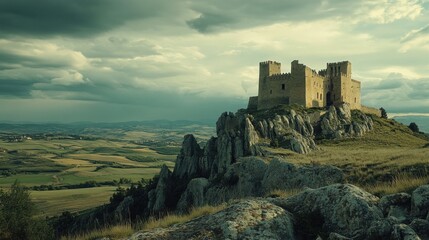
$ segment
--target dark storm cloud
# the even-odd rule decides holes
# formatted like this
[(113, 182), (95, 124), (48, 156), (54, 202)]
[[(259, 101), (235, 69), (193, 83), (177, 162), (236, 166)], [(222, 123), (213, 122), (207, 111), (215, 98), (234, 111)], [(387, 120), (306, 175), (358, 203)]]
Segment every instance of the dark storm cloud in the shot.
[(412, 92), (408, 95), (410, 99), (420, 100), (424, 100), (428, 101), (429, 99), (429, 79), (418, 79), (420, 80), (413, 81), (408, 84), (412, 89)]
[(0, 48), (0, 72), (1, 70), (1, 65), (5, 66), (4, 70), (5, 69), (10, 69), (26, 67), (37, 68), (61, 68), (70, 65), (65, 61), (57, 61), (60, 59), (39, 58), (32, 56), (28, 56), (16, 54), (9, 52), (3, 52)]
[(392, 73), (385, 79), (380, 81), (378, 84), (370, 86), (369, 89), (380, 90), (387, 90), (400, 88), (406, 84), (406, 80), (404, 78), (402, 74), (398, 73)]
[(0, 79), (0, 96), (4, 96), (29, 98), (30, 96), (30, 92), (34, 83), (34, 82), (26, 80), (8, 79)]
[(157, 0), (52, 0), (2, 0), (0, 3), (0, 17), (1, 35), (9, 34), (18, 35), (33, 35), (37, 36), (54, 35), (62, 35), (85, 36), (92, 35), (112, 29), (134, 19), (145, 19), (166, 14), (171, 14), (175, 7), (177, 1)]
[(335, 16), (335, 17), (342, 16), (349, 14), (354, 10), (355, 1), (347, 0), (316, 1), (310, 0), (293, 0), (289, 1), (281, 0), (269, 0), (265, 1), (253, 0), (234, 0), (230, 1), (220, 0), (210, 0), (206, 1), (193, 1), (191, 8), (195, 11), (200, 14), (200, 16), (187, 22), (190, 27), (202, 33), (213, 32), (222, 29), (230, 29), (243, 28), (261, 25), (274, 22), (281, 20), (288, 21), (306, 21)]

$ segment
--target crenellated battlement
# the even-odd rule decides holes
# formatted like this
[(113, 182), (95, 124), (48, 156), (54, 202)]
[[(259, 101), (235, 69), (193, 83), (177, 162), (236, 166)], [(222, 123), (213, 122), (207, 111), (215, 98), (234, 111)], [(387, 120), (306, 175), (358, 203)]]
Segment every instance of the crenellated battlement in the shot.
[(291, 75), (291, 73), (282, 73), (278, 74), (274, 74), (268, 77), (269, 80), (286, 80), (290, 79)]
[(278, 62), (269, 60), (268, 61), (264, 61), (259, 63), (261, 65), (259, 66), (264, 65), (276, 64), (280, 65), (282, 63)]
[[(299, 104), (308, 107), (322, 107), (344, 102), (349, 103), (352, 109), (360, 109), (360, 82), (351, 79), (351, 62), (345, 61), (331, 63), (327, 63), (326, 68), (319, 71), (317, 71), (301, 63), (297, 60), (291, 61), (291, 73), (281, 73), (281, 63), (271, 60), (258, 63), (260, 67), (259, 74), (259, 87), (257, 100), (257, 109), (264, 109), (272, 107), (279, 104)], [(255, 98), (253, 98), (253, 105), (256, 101)]]
[(321, 70), (318, 71), (318, 75), (323, 76), (321, 77), (325, 77), (327, 73), (327, 70), (325, 69)]

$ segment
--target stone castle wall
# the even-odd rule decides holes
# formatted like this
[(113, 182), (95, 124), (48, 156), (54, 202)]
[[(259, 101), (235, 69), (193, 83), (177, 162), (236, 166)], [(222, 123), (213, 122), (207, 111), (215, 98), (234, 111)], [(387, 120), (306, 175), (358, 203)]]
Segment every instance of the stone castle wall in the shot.
[(257, 102), (257, 109), (265, 109), (273, 107), (280, 104), (298, 104), (307, 107), (323, 107), (334, 104), (349, 103), (352, 109), (361, 109), (360, 90), (360, 82), (351, 78), (351, 63), (346, 61), (335, 63), (328, 63), (327, 68), (318, 72), (295, 60), (291, 64), (291, 73), (281, 73), (281, 66), (280, 62), (268, 61), (260, 63), (259, 87), (257, 98), (253, 97), (249, 100), (249, 106), (254, 107), (255, 102)]
[(361, 111), (368, 114), (373, 114), (379, 117), (381, 117), (381, 111), (379, 109), (375, 108), (369, 107), (362, 105), (361, 107)]

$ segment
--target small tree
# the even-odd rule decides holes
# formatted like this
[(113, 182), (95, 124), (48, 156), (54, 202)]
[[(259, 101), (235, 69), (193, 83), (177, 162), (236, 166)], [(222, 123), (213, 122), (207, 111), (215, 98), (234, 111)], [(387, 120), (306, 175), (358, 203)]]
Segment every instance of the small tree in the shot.
[(11, 187), (9, 191), (0, 191), (0, 239), (20, 239), (24, 240), (29, 239), (53, 239), (53, 232), (44, 219), (34, 219), (33, 217), (36, 212), (36, 209), (34, 205), (31, 201), (29, 192), (16, 182)]
[(387, 119), (387, 114), (386, 110), (382, 107), (379, 109), (381, 113), (381, 117)]
[(418, 133), (419, 131), (420, 133), (418, 125), (414, 122), (411, 122), (409, 126), (407, 127), (409, 128), (414, 132)]

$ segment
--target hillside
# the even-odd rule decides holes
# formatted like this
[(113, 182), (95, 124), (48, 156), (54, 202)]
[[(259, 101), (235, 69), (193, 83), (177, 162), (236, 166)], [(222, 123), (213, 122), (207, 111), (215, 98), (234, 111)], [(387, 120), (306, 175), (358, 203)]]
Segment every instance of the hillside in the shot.
[(394, 116), (396, 117), (392, 118), (399, 122), (403, 123), (403, 124), (408, 126), (411, 122), (415, 122), (418, 126), (421, 132), (429, 133), (429, 116)]
[(159, 216), (171, 211), (186, 212), (190, 209), (208, 204), (211, 205), (247, 197), (281, 196), (285, 192), (301, 192), (304, 187), (316, 188), (338, 183), (351, 183), (362, 186), (369, 191), (380, 196), (386, 194), (403, 191), (411, 192), (418, 186), (428, 182), (427, 166), (428, 142), (424, 135), (412, 133), (407, 127), (395, 121), (367, 115), (355, 110), (351, 111), (346, 104), (336, 108), (332, 107), (327, 110), (319, 109), (305, 109), (286, 106), (269, 111), (255, 112), (239, 111), (235, 114), (229, 113), (222, 114), (217, 123), (217, 137), (212, 137), (204, 147), (200, 146), (192, 135), (186, 135), (173, 172), (164, 166), (159, 175), (147, 184), (138, 186), (123, 192), (115, 194), (109, 205), (98, 209), (91, 213), (75, 216), (73, 229), (91, 229), (90, 222), (100, 222), (96, 215), (106, 216), (101, 224), (116, 224), (122, 219), (145, 219), (154, 213)]

